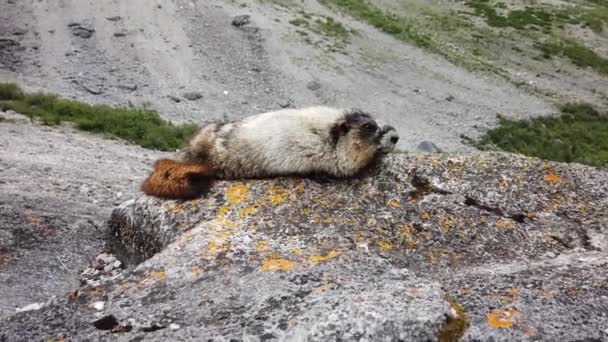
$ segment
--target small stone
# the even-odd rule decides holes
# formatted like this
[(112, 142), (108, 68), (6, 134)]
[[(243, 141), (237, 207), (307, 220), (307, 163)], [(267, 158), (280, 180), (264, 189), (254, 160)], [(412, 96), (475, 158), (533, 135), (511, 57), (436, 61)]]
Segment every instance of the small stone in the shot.
[(84, 82), (81, 85), (85, 90), (92, 94), (97, 95), (101, 94), (103, 92), (100, 88), (95, 85)]
[(180, 325), (173, 323), (172, 322), (169, 326), (169, 329), (172, 330), (178, 330), (180, 327)]
[(31, 304), (30, 304), (21, 308), (17, 308), (16, 311), (17, 312), (21, 312), (37, 310), (41, 309), (44, 305), (43, 303), (33, 303)]
[(178, 97), (173, 95), (167, 95), (168, 98), (177, 103), (180, 103), (182, 101), (181, 98)]
[(91, 37), (95, 31), (94, 29), (86, 27), (78, 23), (71, 23), (67, 26), (70, 27), (73, 35), (85, 39), (87, 39)]
[(441, 149), (436, 146), (433, 142), (427, 141), (422, 141), (417, 147), (418, 150), (423, 152), (432, 153), (441, 153), (442, 151)]
[(293, 100), (292, 99), (288, 99), (280, 102), (277, 104), (282, 108), (287, 108), (292, 106), (293, 102)]
[(127, 33), (123, 31), (119, 32), (116, 32), (112, 35), (115, 37), (126, 37)]
[(117, 87), (124, 90), (133, 91), (137, 90), (138, 87), (137, 84), (121, 84)]
[(232, 25), (236, 27), (240, 27), (246, 25), (250, 23), (250, 15), (237, 15), (239, 16), (235, 16), (232, 20)]
[(202, 98), (204, 96), (199, 92), (188, 92), (183, 94), (183, 97), (190, 101), (194, 101)]
[(449, 95), (444, 99), (449, 102), (450, 102), (454, 100), (455, 98), (454, 96), (450, 95)]
[(28, 31), (27, 29), (21, 28), (17, 28), (13, 31), (13, 35), (18, 36), (25, 35)]
[(103, 301), (98, 301), (93, 303), (89, 306), (99, 311), (102, 311), (105, 307), (105, 302)]
[(306, 87), (310, 90), (313, 91), (317, 90), (321, 88), (321, 84), (316, 81), (310, 81), (307, 85)]

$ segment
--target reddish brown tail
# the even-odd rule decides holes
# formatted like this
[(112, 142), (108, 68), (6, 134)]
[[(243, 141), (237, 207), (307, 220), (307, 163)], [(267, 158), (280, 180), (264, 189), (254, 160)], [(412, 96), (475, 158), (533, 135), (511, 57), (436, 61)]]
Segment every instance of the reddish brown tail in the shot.
[(183, 162), (167, 159), (160, 159), (154, 163), (154, 170), (146, 179), (141, 186), (141, 190), (148, 195), (157, 197), (175, 199), (191, 199), (199, 197), (208, 191), (212, 184), (214, 173), (212, 169), (209, 165)]

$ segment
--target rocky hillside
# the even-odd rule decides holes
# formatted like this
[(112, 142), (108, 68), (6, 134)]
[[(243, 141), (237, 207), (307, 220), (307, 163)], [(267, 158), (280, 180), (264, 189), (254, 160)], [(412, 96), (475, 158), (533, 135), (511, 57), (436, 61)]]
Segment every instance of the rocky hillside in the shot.
[(102, 271), (85, 271), (85, 286), (48, 303), (39, 310), (18, 314), (2, 321), (3, 339), (42, 340), (57, 338), (85, 340), (156, 341), (196, 339), (325, 341), (329, 340), (442, 341), (531, 341), (535, 340), (598, 341), (607, 339), (608, 253), (608, 173), (588, 167), (552, 163), (505, 154), (401, 156), (390, 157), (379, 171), (352, 181), (321, 183), (297, 178), (243, 182), (222, 182), (204, 199), (181, 202), (142, 197), (125, 202), (113, 211), (106, 237), (109, 247), (133, 270), (119, 274), (102, 262), (115, 263), (106, 256), (100, 258)]

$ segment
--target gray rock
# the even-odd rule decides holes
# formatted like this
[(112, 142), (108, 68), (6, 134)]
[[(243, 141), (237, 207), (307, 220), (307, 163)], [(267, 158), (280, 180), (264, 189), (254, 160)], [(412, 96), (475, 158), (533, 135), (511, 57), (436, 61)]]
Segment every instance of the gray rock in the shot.
[(312, 91), (315, 91), (321, 88), (321, 84), (319, 82), (315, 81), (311, 81), (307, 84), (307, 88)]
[[(605, 237), (608, 229), (608, 172), (575, 164), (560, 164), (498, 152), (466, 155), (394, 155), (358, 179), (320, 183), (310, 179), (285, 178), (239, 182), (220, 181), (206, 197), (190, 201), (165, 201), (144, 196), (124, 203), (113, 211), (105, 240), (118, 258), (133, 269), (107, 280), (81, 287), (71, 305), (60, 299), (36, 311), (17, 314), (0, 321), (4, 337), (20, 340), (36, 340), (61, 333), (83, 340), (117, 339), (126, 341), (143, 337), (151, 341), (190, 339), (308, 341), (343, 340), (467, 341), (556, 340), (606, 340), (608, 253), (603, 243), (589, 244), (591, 233)], [(90, 306), (99, 301), (106, 302), (102, 318)]]
[(423, 141), (417, 146), (417, 150), (424, 152), (431, 153), (441, 153), (442, 151), (440, 148), (436, 146), (433, 142), (427, 141)]
[(233, 18), (231, 24), (236, 27), (240, 27), (246, 25), (250, 23), (250, 15), (238, 15)]
[(82, 24), (73, 22), (75, 23), (69, 23), (68, 27), (70, 27), (73, 35), (85, 39), (87, 39), (91, 37), (95, 31), (95, 30)]
[(187, 92), (183, 94), (183, 97), (190, 101), (195, 101), (202, 98), (203, 97), (202, 93), (194, 91), (192, 92)]
[(82, 82), (81, 85), (83, 88), (83, 89), (92, 94), (97, 95), (102, 94), (103, 92), (103, 90), (97, 85), (90, 82), (84, 81), (86, 82)]

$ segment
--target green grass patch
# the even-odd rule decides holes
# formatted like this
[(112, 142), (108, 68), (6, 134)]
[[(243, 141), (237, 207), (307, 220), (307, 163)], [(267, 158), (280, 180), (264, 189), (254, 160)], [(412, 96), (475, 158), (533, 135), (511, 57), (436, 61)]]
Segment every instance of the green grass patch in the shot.
[(560, 162), (574, 162), (596, 166), (608, 166), (608, 113), (601, 114), (589, 104), (567, 104), (560, 107), (561, 115), (520, 120), (515, 120), (499, 116), (499, 126), (489, 130), (477, 140), (463, 137), (466, 142), (481, 150), (502, 150)]
[(10, 83), (0, 83), (0, 109), (4, 111), (11, 110), (39, 120), (46, 125), (56, 125), (66, 122), (73, 123), (77, 129), (97, 133), (101, 133), (113, 137), (120, 138), (144, 147), (168, 151), (181, 147), (185, 140), (193, 134), (198, 127), (193, 124), (186, 124), (176, 125), (164, 120), (155, 112), (141, 109), (123, 108), (116, 108), (105, 105), (89, 105), (77, 101), (64, 99), (54, 95), (41, 93), (26, 94), (17, 85)]
[(566, 40), (558, 42), (546, 42), (535, 45), (541, 51), (544, 58), (550, 58), (554, 56), (564, 56), (571, 60), (572, 63), (581, 67), (589, 67), (602, 74), (607, 75), (608, 73), (608, 59), (599, 55), (592, 50), (572, 40)]

